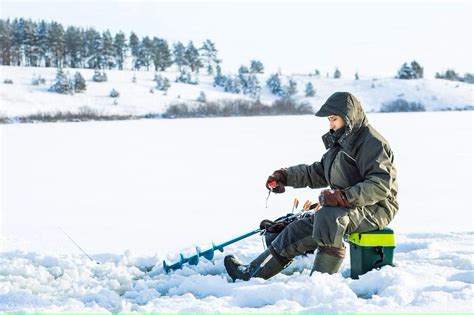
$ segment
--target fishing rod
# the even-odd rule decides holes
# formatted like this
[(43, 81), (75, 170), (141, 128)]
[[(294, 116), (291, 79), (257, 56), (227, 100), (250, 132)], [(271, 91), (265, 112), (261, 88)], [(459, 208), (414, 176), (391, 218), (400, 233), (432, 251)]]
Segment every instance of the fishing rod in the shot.
[(58, 227), (71, 241), (81, 252), (93, 262), (96, 262), (96, 264), (100, 264), (99, 262), (95, 260), (82, 249), (68, 234), (60, 227)]

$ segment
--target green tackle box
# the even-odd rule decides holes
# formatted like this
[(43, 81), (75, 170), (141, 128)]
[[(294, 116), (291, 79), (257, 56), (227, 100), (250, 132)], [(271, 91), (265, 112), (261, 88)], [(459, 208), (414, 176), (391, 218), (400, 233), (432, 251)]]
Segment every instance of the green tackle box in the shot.
[(354, 233), (347, 235), (345, 240), (349, 242), (350, 248), (351, 278), (354, 279), (358, 279), (360, 275), (364, 274), (373, 269), (388, 265), (393, 265), (393, 256), (395, 245), (395, 239), (393, 230), (389, 228), (385, 228), (382, 230), (378, 230), (360, 233)]

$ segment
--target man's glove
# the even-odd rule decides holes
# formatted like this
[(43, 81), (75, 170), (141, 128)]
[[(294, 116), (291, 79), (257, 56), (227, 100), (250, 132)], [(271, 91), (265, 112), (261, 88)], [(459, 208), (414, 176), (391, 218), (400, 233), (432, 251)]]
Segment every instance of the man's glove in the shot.
[(348, 201), (343, 191), (327, 189), (322, 191), (319, 197), (320, 204), (323, 206), (341, 206), (347, 208), (351, 208), (351, 205)]
[(279, 222), (276, 222), (266, 219), (264, 219), (260, 224), (260, 229), (270, 233), (279, 233), (290, 223), (288, 222), (283, 221)]
[[(282, 168), (273, 172), (273, 174), (269, 176), (266, 182), (266, 188), (271, 191), (275, 193), (284, 193), (285, 191), (285, 187), (287, 184), (287, 180), (288, 174), (287, 169)], [(271, 188), (269, 184), (272, 182), (276, 182), (276, 186), (272, 187)]]

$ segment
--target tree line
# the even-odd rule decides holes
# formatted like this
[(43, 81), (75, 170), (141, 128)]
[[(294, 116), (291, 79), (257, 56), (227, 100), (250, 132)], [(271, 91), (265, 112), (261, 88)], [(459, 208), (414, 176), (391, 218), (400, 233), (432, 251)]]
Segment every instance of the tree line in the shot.
[(128, 36), (121, 31), (113, 35), (109, 30), (100, 32), (92, 28), (84, 28), (72, 26), (65, 28), (61, 23), (40, 21), (36, 22), (30, 19), (16, 18), (12, 20), (0, 19), (0, 65), (44, 67), (61, 67), (99, 69), (124, 69), (127, 57), (131, 57), (131, 66), (132, 70), (148, 69), (153, 68), (157, 71), (163, 71), (175, 64), (179, 69), (188, 68), (194, 73), (204, 68), (209, 74), (213, 74), (221, 61), (217, 56), (217, 50), (214, 43), (209, 39), (204, 41), (201, 47), (196, 47), (192, 41), (185, 45), (179, 41), (170, 46), (166, 39), (146, 36), (140, 39), (133, 31)]
[[(223, 76), (220, 67), (221, 60), (217, 56), (218, 52), (213, 42), (207, 38), (200, 47), (196, 47), (191, 40), (186, 45), (179, 41), (170, 45), (167, 40), (156, 36), (139, 38), (133, 31), (128, 36), (121, 31), (113, 35), (109, 30), (100, 32), (92, 28), (86, 28), (71, 26), (64, 28), (62, 24), (56, 22), (34, 21), (22, 18), (14, 19), (0, 19), (0, 65), (7, 65), (42, 67), (104, 69), (118, 69), (123, 70), (126, 65), (133, 70), (144, 69), (148, 70), (163, 71), (174, 65), (178, 68), (180, 74), (175, 81), (184, 83), (198, 84), (196, 74), (203, 68), (207, 73), (215, 76), (215, 85), (223, 87), (226, 92), (249, 94), (255, 96), (259, 93), (261, 87), (254, 74), (263, 72), (263, 65), (260, 61), (252, 60), (250, 68), (242, 66), (236, 76)], [(409, 64), (404, 62), (395, 77), (399, 79), (418, 79), (423, 78), (423, 67), (414, 60)], [(267, 84), (275, 95), (290, 96), (294, 94), (296, 87), (291, 80), (287, 87), (280, 86), (279, 78), (274, 75), (268, 79)], [(474, 83), (474, 75), (468, 72), (463, 77), (451, 69), (447, 69), (444, 73), (436, 73), (436, 78)], [(341, 79), (341, 72), (337, 67), (332, 78)], [(314, 72), (315, 77), (320, 77), (319, 69)], [(308, 91), (307, 96), (312, 94), (311, 87), (307, 87)], [(359, 74), (355, 73), (355, 80), (359, 80)]]

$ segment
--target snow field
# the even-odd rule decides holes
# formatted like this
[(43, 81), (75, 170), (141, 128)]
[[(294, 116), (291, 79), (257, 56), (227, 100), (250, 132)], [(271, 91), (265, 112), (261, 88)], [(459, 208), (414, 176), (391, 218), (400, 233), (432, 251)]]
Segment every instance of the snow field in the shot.
[[(217, 244), (256, 228), (263, 218), (273, 219), (289, 211), (293, 198), (316, 200), (319, 190), (289, 189), (284, 195), (271, 195), (266, 209), (264, 181), (273, 170), (280, 167), (317, 161), (325, 151), (319, 137), (327, 130), (327, 120), (311, 116), (232, 118), (5, 125), (1, 126), (2, 190), (0, 280), (0, 311), (175, 312), (274, 312), (321, 311), (360, 312), (473, 312), (474, 242), (472, 211), (472, 112), (428, 112), (424, 113), (368, 114), (368, 120), (391, 142), (398, 170), (400, 211), (390, 225), (396, 233), (395, 268), (387, 267), (369, 273), (356, 280), (349, 279), (349, 257), (345, 260), (340, 272), (333, 276), (317, 274), (309, 277), (313, 256), (299, 258), (281, 274), (267, 281), (260, 279), (231, 283), (225, 273), (222, 260), (225, 254), (235, 254), (247, 263), (262, 251), (261, 240), (256, 236), (228, 247), (223, 254), (217, 253), (213, 263), (201, 258), (199, 265), (167, 274), (161, 268), (162, 260), (172, 263), (177, 261), (179, 253), (193, 254), (195, 244), (206, 250), (212, 241)], [(62, 228), (101, 264), (89, 261), (57, 227)], [(149, 274), (142, 271), (149, 266), (156, 266)]]

